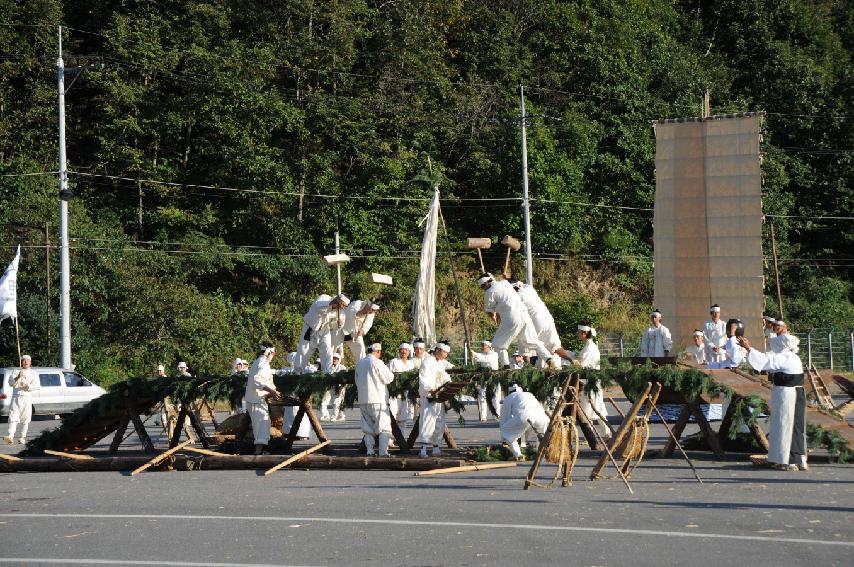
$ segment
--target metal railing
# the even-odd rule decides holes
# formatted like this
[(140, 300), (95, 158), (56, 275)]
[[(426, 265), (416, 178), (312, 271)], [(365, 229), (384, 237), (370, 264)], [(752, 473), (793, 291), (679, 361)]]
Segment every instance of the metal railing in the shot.
[[(800, 349), (799, 354), (805, 364), (837, 371), (854, 371), (854, 330), (832, 329), (814, 329), (807, 332), (793, 333), (800, 341)], [(600, 333), (597, 338), (600, 352), (603, 357), (626, 357), (639, 356), (640, 350), (641, 335), (637, 333), (624, 334), (620, 333)]]

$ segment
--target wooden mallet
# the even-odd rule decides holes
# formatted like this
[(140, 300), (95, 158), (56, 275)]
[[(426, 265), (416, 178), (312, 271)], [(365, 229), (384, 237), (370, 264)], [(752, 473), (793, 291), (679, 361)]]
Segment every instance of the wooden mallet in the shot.
[(491, 246), (491, 238), (467, 238), (467, 248), (472, 249), (476, 249), (478, 257), (480, 262), (481, 268), (481, 272), (486, 272), (482, 258), (481, 249), (489, 249)]
[(520, 241), (513, 237), (509, 235), (505, 235), (501, 241), (501, 243), (507, 247), (507, 251), (503, 273), (505, 278), (509, 278), (511, 274), (509, 268), (509, 263), (511, 251), (518, 251), (521, 249), (521, 245)]

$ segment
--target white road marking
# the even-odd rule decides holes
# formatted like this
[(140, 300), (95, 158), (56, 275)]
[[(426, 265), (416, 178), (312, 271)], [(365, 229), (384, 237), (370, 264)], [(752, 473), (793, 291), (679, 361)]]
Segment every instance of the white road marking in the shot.
[(264, 522), (364, 524), (407, 526), (426, 526), (440, 528), (477, 528), (567, 532), (583, 532), (706, 539), (722, 539), (765, 542), (854, 547), (854, 541), (836, 541), (729, 534), (651, 530), (624, 528), (605, 528), (586, 526), (570, 526), (527, 524), (510, 524), (466, 522), (377, 519), (314, 517), (248, 516), (206, 515), (150, 514), (80, 514), (58, 513), (0, 513), (0, 518), (83, 519), (101, 519), (105, 520), (120, 519), (161, 520), (234, 521)]
[(94, 559), (90, 558), (76, 559), (63, 558), (59, 559), (55, 558), (0, 558), (0, 563), (27, 564), (61, 564), (66, 565), (70, 564), (79, 565), (140, 565), (155, 566), (178, 567), (300, 567), (280, 564), (228, 563), (160, 561), (143, 561), (108, 559)]

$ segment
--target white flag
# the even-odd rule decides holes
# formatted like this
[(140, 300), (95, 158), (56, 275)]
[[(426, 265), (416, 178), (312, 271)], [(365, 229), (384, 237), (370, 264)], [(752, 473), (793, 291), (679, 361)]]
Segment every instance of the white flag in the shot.
[(416, 335), (424, 339), (428, 345), (434, 344), (436, 336), (435, 327), (435, 299), (436, 295), (435, 282), (436, 246), (439, 220), (439, 191), (437, 186), (427, 215), (421, 253), (419, 274), (412, 306), (413, 328)]
[(17, 319), (17, 281), (18, 267), (20, 259), (20, 244), (15, 257), (9, 265), (0, 279), (0, 321), (6, 318)]

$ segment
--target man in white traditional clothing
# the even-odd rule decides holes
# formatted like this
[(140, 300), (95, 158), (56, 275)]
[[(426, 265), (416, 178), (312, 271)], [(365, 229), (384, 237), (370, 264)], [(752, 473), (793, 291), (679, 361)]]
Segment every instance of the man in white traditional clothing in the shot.
[(508, 352), (508, 347), (513, 340), (518, 338), (519, 342), (527, 349), (534, 350), (542, 361), (549, 361), (554, 353), (548, 350), (539, 338), (526, 308), (518, 294), (507, 280), (495, 280), (491, 274), (484, 273), (477, 280), (478, 284), (484, 292), (486, 311), (498, 325), (496, 332), (492, 340), (493, 346), (498, 352), (500, 366), (509, 367), (510, 362)]
[[(550, 312), (533, 286), (517, 280), (508, 280), (517, 292), (529, 315), (539, 339), (543, 342), (546, 350), (556, 354), (551, 359), (554, 364), (559, 366), (561, 357), (568, 358), (568, 351), (562, 348), (561, 340), (556, 328), (554, 320)], [(540, 360), (541, 366), (545, 366), (548, 360)]]
[[(4, 440), (10, 444), (14, 443), (16, 432), (19, 434), (18, 443), (24, 444), (26, 440), (28, 429), (32, 416), (32, 409), (31, 392), (40, 389), (40, 381), (35, 371), (31, 369), (32, 363), (31, 356), (26, 354), (21, 357), (21, 367), (10, 374), (8, 381), (13, 390), (9, 408), (8, 425), (8, 432)], [(16, 431), (20, 425), (20, 432)]]
[(721, 307), (717, 304), (710, 305), (710, 319), (704, 323), (703, 330), (706, 351), (705, 358), (708, 363), (719, 363), (724, 361), (725, 357), (724, 349), (727, 338), (727, 331), (725, 323), (721, 318)]
[(165, 370), (165, 366), (162, 364), (158, 364), (157, 369), (157, 377), (165, 378), (167, 375)]
[(723, 349), (724, 359), (719, 362), (708, 362), (707, 366), (711, 369), (732, 368), (736, 368), (744, 361), (746, 354), (745, 349), (740, 346), (737, 338), (743, 336), (744, 332), (744, 326), (743, 322), (737, 319), (729, 319), (726, 324), (726, 335), (728, 338)]
[(771, 338), (771, 352), (763, 353), (753, 348), (745, 337), (739, 337), (739, 345), (747, 350), (747, 360), (755, 370), (768, 372), (773, 384), (770, 405), (771, 416), (769, 442), (768, 462), (775, 468), (783, 470), (808, 470), (806, 440), (806, 399), (803, 386), (804, 379), (803, 364), (797, 354), (799, 347), (799, 340), (795, 336), (784, 334)]
[(510, 369), (517, 370), (525, 367), (527, 364), (524, 359), (523, 353), (519, 351), (515, 351), (512, 356), (513, 358), (510, 365)]
[(695, 329), (692, 335), (692, 340), (694, 344), (688, 346), (685, 352), (685, 356), (688, 361), (696, 365), (703, 365), (707, 363), (706, 354), (705, 336), (702, 330)]
[(533, 428), (539, 438), (544, 435), (549, 423), (549, 418), (542, 405), (531, 393), (523, 391), (521, 386), (514, 384), (509, 387), (507, 396), (504, 400), (504, 406), (500, 420), (500, 433), (503, 440), (508, 444), (513, 455), (516, 460), (524, 460), (518, 439), (524, 439), (529, 428)]
[(270, 431), (271, 425), (269, 407), (268, 403), (270, 399), (279, 401), (282, 397), (275, 387), (272, 370), (270, 364), (275, 355), (275, 348), (270, 346), (262, 345), (260, 353), (251, 366), (248, 373), (244, 399), (251, 422), (255, 446), (255, 456), (263, 453), (270, 440)]
[(413, 354), (412, 358), (413, 364), (414, 369), (419, 369), (424, 359), (427, 355), (426, 348), (426, 344), (423, 338), (419, 337), (414, 339), (412, 344), (413, 348)]
[(641, 357), (667, 357), (672, 349), (672, 341), (671, 334), (668, 328), (662, 324), (662, 314), (657, 308), (650, 313), (650, 317), (652, 325), (646, 330), (642, 337), (641, 346)]
[(388, 396), (387, 387), (395, 378), (394, 374), (381, 359), (382, 347), (380, 343), (374, 343), (369, 347), (367, 356), (360, 360), (355, 367), (355, 383), (357, 388), (358, 402), (361, 413), (361, 426), (368, 456), (375, 456), (375, 437), (379, 437), (379, 457), (389, 456), (388, 450), (391, 437), (391, 421), (387, 403)]
[[(346, 421), (346, 414), (342, 408), (347, 386), (346, 384), (339, 384), (332, 399), (332, 406), (331, 421)], [(346, 371), (347, 367), (341, 363), (342, 358), (342, 354), (336, 351), (333, 355), (333, 361), (332, 374), (336, 373)]]
[(427, 447), (432, 446), (432, 455), (437, 456), (441, 455), (440, 443), (443, 437), (445, 426), (445, 412), (444, 403), (436, 401), (434, 397), (441, 386), (451, 380), (444, 364), (451, 350), (448, 343), (440, 341), (436, 346), (433, 354), (425, 357), (419, 371), (420, 430), (418, 440), (421, 445), (420, 456), (427, 457)]
[[(599, 370), (601, 361), (600, 351), (594, 339), (597, 335), (596, 329), (586, 324), (577, 325), (577, 336), (584, 346), (578, 353), (570, 352), (570, 359), (574, 364), (582, 367)], [(580, 406), (591, 421), (595, 424), (599, 424), (600, 420), (607, 420), (608, 414), (601, 385), (597, 384), (595, 388), (582, 394), (579, 400)], [(605, 440), (610, 439), (611, 431), (607, 424), (602, 422), (602, 435)]]
[(177, 366), (177, 373), (176, 378), (190, 378), (193, 376), (189, 372), (187, 363), (183, 361), (180, 361)]
[(782, 320), (776, 320), (774, 323), (774, 331), (777, 336), (789, 334), (788, 331), (787, 323)]
[(315, 350), (319, 352), (320, 358), (320, 368), (323, 373), (331, 373), (333, 346), (333, 334), (338, 332), (344, 321), (343, 311), (350, 303), (349, 299), (342, 294), (334, 297), (322, 293), (313, 303), (303, 318), (304, 324), (300, 333), (300, 340), (297, 350), (297, 355), (294, 365), (297, 373), (306, 373)]
[[(412, 345), (404, 342), (399, 345), (398, 352), (398, 356), (389, 362), (388, 367), (393, 373), (398, 374), (415, 370), (414, 363), (411, 356), (413, 349)], [(389, 408), (391, 413), (399, 423), (413, 420), (412, 412), (413, 410), (411, 402), (399, 393), (398, 395), (389, 398)]]
[(346, 344), (354, 358), (357, 362), (365, 357), (365, 349), (364, 336), (371, 330), (376, 313), (381, 309), (378, 304), (368, 301), (356, 300), (349, 303), (344, 312), (344, 321), (341, 333), (336, 335), (340, 341)]
[[(321, 401), (321, 421), (328, 421), (338, 414), (338, 408), (340, 408), (340, 401), (337, 406), (330, 415), (329, 406), (336, 401), (344, 397), (338, 395), (338, 391), (344, 386), (339, 386), (335, 390), (329, 389), (325, 391)], [(332, 362), (331, 373), (336, 373), (347, 369), (341, 363), (342, 356), (339, 351), (334, 351), (332, 357)]]
[[(484, 339), (481, 343), (481, 353), (471, 352), (473, 362), (478, 366), (482, 368), (494, 371), (499, 369), (499, 363), (498, 354), (493, 348), (492, 342)], [(477, 400), (479, 419), (482, 422), (487, 421), (488, 413), (488, 408), (486, 394), (486, 384), (482, 382), (477, 385), (478, 391)]]

